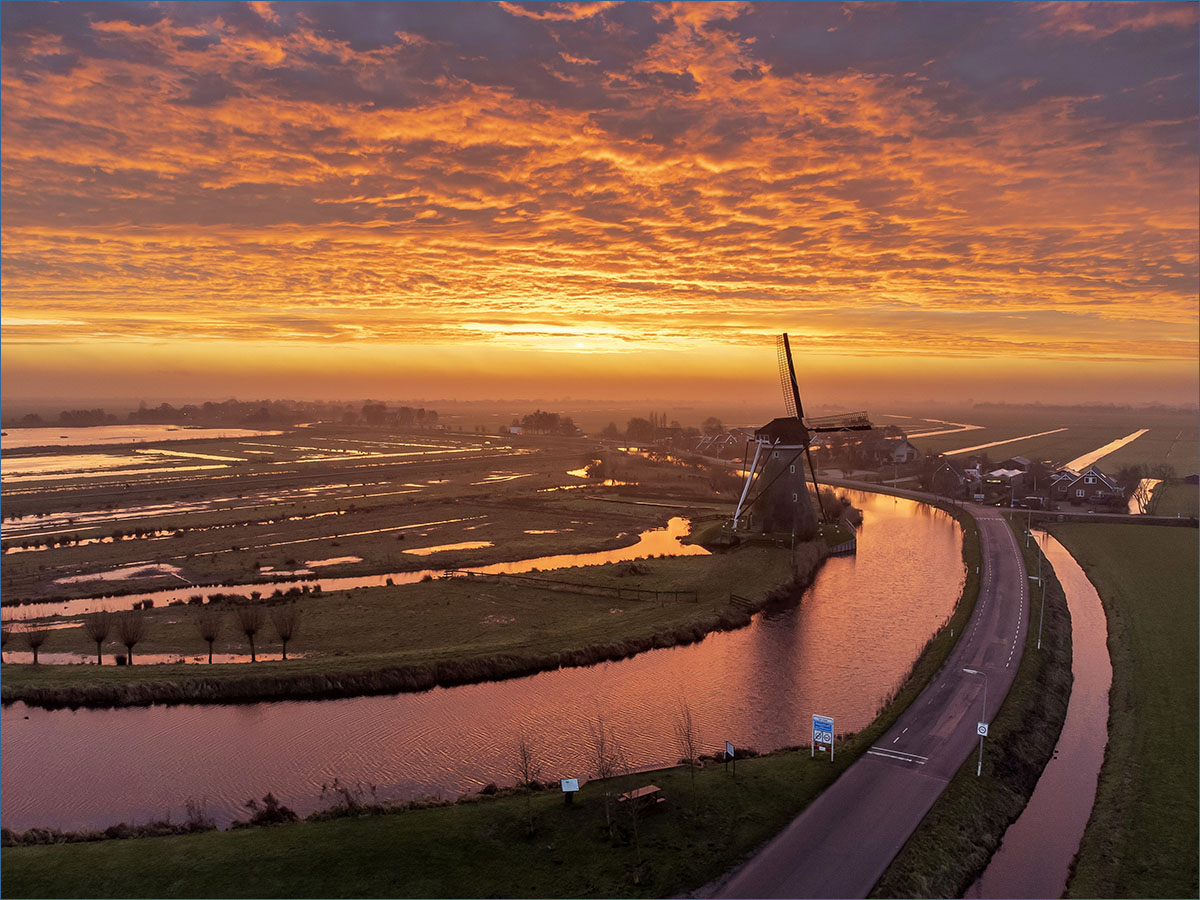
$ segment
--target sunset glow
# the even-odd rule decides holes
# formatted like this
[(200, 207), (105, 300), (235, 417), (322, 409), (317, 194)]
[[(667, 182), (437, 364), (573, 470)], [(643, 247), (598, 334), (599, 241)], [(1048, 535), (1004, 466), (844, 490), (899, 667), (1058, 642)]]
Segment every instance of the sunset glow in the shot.
[(661, 395), (775, 389), (771, 334), (790, 331), (808, 380), (841, 385), (841, 395), (865, 396), (880, 376), (954, 396), (1018, 393), (1027, 398), (1195, 400), (1197, 361), (1197, 8), (1195, 3), (843, 4), (839, 3), (315, 4), (256, 2), (249, 4), (6, 4), (3, 11), (3, 371), (6, 395), (208, 395), (213, 390), (280, 395), (502, 396), (533, 391), (619, 396), (654, 394), (644, 381), (661, 377)]

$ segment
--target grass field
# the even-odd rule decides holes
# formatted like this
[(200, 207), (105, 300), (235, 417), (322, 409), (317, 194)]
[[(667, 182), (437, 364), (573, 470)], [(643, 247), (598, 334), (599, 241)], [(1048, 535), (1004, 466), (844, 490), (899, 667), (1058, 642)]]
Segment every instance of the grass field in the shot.
[(1105, 458), (1100, 464), (1106, 470), (1116, 471), (1122, 465), (1172, 465), (1179, 476), (1197, 471), (1197, 413), (1156, 410), (1111, 410), (1095, 408), (984, 407), (952, 411), (943, 417), (954, 421), (984, 426), (980, 429), (915, 439), (914, 443), (924, 452), (946, 452), (1061, 429), (1065, 430), (990, 447), (985, 450), (993, 460), (1019, 455), (1036, 460), (1050, 460), (1060, 465), (1140, 429), (1148, 429), (1146, 434)]
[[(966, 520), (962, 553), (969, 574), (955, 614), (928, 644), (896, 697), (872, 725), (840, 743), (834, 763), (811, 759), (806, 749), (737, 761), (735, 775), (714, 764), (696, 772), (694, 795), (689, 770), (678, 768), (588, 783), (570, 807), (552, 790), (403, 813), (192, 835), (80, 844), (5, 848), (0, 855), (0, 885), (5, 896), (421, 896), (668, 896), (700, 887), (722, 874), (784, 826), (883, 734), (942, 666), (973, 611), (978, 592), (978, 530)], [(604, 795), (653, 782), (669, 798), (664, 808), (636, 820), (624, 811), (615, 814), (616, 839), (605, 825)]]
[[(1018, 672), (1002, 707), (995, 717), (986, 742), (982, 775), (977, 778), (974, 753), (968, 758), (873, 889), (871, 897), (961, 897), (984, 870), (1009, 824), (1019, 816), (1036, 786), (1040, 773), (1052, 754), (1063, 724), (1071, 687), (1071, 623), (1063, 591), (1049, 566), (1042, 651), (1037, 651), (1037, 629), (1029, 628)], [(1022, 545), (1027, 571), (1038, 571), (1038, 547)]]
[(1140, 526), (1058, 525), (1052, 529), (1088, 574), (1102, 598), (1108, 621), (1108, 644), (1113, 666), (1108, 743), (1094, 807), (1068, 887), (1068, 897), (1196, 897), (1198, 889), (1198, 773), (1196, 748), (1198, 693), (1197, 532), (1193, 529)]
[(1200, 511), (1200, 493), (1197, 485), (1178, 482), (1166, 482), (1156, 487), (1152, 495), (1150, 512), (1155, 515), (1170, 516), (1196, 517)]

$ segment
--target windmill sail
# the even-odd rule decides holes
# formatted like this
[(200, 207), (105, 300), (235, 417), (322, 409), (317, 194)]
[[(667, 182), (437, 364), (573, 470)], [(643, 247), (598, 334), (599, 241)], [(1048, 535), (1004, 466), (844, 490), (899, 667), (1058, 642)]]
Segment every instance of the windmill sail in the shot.
[(783, 333), (777, 337), (777, 355), (781, 385), (783, 389), (785, 407), (789, 415), (793, 417), (803, 417), (803, 410), (800, 398), (787, 334)]

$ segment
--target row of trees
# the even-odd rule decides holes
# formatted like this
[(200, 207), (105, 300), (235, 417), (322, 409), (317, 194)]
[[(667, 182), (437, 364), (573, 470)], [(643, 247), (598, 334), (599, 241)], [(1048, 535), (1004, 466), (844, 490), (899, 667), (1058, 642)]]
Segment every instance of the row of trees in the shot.
[[(83, 616), (82, 627), (89, 640), (96, 645), (97, 665), (103, 665), (103, 645), (111, 639), (126, 648), (128, 664), (134, 664), (133, 649), (146, 637), (147, 623), (143, 609), (136, 608), (119, 612), (97, 611)], [(250, 603), (233, 606), (236, 629), (248, 640), (252, 662), (256, 662), (256, 639), (269, 620), (282, 644), (282, 658), (286, 660), (288, 643), (295, 638), (299, 628), (300, 610), (293, 602), (265, 607), (261, 604)], [(50, 629), (38, 623), (23, 624), (5, 621), (0, 629), (0, 648), (5, 648), (14, 635), (21, 635), (33, 653), (33, 663), (38, 664), (38, 653), (50, 634)], [(213, 662), (214, 643), (225, 630), (226, 617), (221, 610), (210, 604), (198, 610), (193, 623), (200, 636), (208, 645), (209, 663)]]
[[(262, 604), (240, 604), (233, 608), (237, 628), (246, 638), (249, 644), (252, 662), (256, 662), (256, 637), (263, 629), (268, 616), (282, 646), (282, 659), (287, 660), (287, 645), (298, 633), (300, 618), (300, 609), (293, 603), (268, 606), (265, 613)], [(213, 660), (213, 647), (224, 627), (224, 615), (210, 604), (201, 608), (194, 623), (202, 639), (208, 644), (210, 665)]]
[(4, 426), (38, 427), (56, 424), (71, 427), (121, 424), (162, 424), (228, 426), (233, 425), (286, 426), (309, 421), (339, 422), (348, 426), (363, 422), (369, 425), (394, 424), (404, 426), (437, 424), (437, 411), (406, 406), (390, 409), (379, 401), (368, 401), (362, 405), (331, 401), (259, 400), (245, 401), (231, 400), (176, 406), (165, 402), (153, 407), (144, 403), (123, 418), (102, 408), (63, 410), (55, 417), (34, 413), (4, 419)]
[(518, 420), (514, 418), (512, 425), (519, 425), (526, 432), (546, 434), (559, 434), (569, 436), (575, 435), (579, 430), (570, 416), (539, 410), (529, 414)]
[(678, 420), (667, 420), (666, 414), (651, 412), (647, 418), (635, 417), (629, 419), (623, 433), (615, 422), (611, 422), (600, 432), (603, 438), (615, 440), (623, 437), (630, 441), (640, 443), (652, 443), (663, 439), (696, 438), (702, 434), (711, 435), (721, 434), (726, 428), (718, 417), (708, 417), (700, 428), (682, 426)]
[(380, 402), (366, 402), (357, 414), (349, 409), (344, 412), (341, 418), (343, 425), (355, 425), (360, 421), (369, 426), (378, 426), (389, 425), (405, 427), (414, 425), (423, 426), (437, 424), (439, 416), (436, 410), (403, 406), (393, 409)]

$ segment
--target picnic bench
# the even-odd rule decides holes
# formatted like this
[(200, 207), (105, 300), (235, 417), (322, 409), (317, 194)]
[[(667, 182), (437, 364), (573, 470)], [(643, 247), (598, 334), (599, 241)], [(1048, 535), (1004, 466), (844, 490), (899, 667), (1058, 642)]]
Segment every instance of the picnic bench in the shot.
[(661, 789), (654, 785), (647, 785), (622, 794), (617, 797), (617, 803), (633, 803), (638, 810), (655, 808), (659, 805), (666, 802), (666, 798), (661, 795)]

